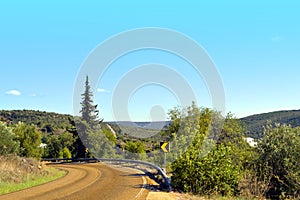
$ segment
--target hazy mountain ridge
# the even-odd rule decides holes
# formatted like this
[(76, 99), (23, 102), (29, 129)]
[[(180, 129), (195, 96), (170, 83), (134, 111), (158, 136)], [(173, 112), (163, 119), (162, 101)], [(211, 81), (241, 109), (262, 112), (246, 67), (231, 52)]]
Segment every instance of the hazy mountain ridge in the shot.
[(116, 124), (120, 126), (129, 127), (133, 127), (146, 129), (155, 130), (161, 130), (163, 127), (168, 126), (169, 126), (170, 122), (171, 121), (163, 121), (145, 122), (140, 122), (122, 121), (111, 121), (106, 123), (112, 124)]

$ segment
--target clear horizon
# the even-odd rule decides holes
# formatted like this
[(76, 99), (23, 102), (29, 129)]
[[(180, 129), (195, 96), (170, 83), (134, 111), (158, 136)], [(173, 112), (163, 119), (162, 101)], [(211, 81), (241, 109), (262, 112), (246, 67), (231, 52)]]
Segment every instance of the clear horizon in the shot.
[[(0, 109), (7, 110), (36, 110), (73, 115), (73, 96), (76, 78), (85, 60), (98, 45), (115, 35), (128, 30), (147, 27), (156, 27), (165, 28), (177, 31), (191, 38), (202, 46), (216, 66), (222, 80), (226, 97), (226, 112), (231, 112), (239, 118), (245, 117), (250, 115), (283, 110), (298, 110), (300, 99), (300, 86), (299, 82), (300, 66), (299, 54), (300, 50), (300, 27), (298, 27), (300, 2), (291, 0), (270, 2), (253, 1), (249, 2), (223, 1), (192, 1), (188, 2), (174, 1), (167, 1), (161, 2), (157, 0), (149, 2), (132, 1), (128, 2), (118, 1), (101, 2), (59, 1), (25, 1), (0, 2), (0, 22), (1, 26), (0, 39), (0, 63), (1, 69), (0, 82), (1, 86), (0, 93), (1, 104)], [(114, 121), (112, 109), (112, 98), (120, 80), (130, 71), (143, 64), (158, 63), (166, 65), (183, 77), (195, 92), (195, 96), (198, 106), (211, 107), (211, 97), (204, 79), (194, 71), (191, 65), (179, 57), (165, 52), (147, 49), (130, 53), (118, 58), (102, 76), (93, 90), (94, 94), (94, 103), (99, 105), (100, 115), (106, 121)], [(151, 121), (151, 109), (158, 105), (165, 112), (180, 104), (177, 95), (167, 87), (156, 84), (141, 85), (132, 92), (127, 107), (131, 118), (124, 121)]]

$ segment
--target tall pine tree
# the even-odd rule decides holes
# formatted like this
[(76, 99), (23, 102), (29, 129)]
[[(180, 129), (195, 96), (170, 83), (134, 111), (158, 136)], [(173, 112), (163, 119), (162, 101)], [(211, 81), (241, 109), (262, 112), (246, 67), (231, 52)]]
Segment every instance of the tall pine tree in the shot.
[(91, 127), (91, 128), (95, 128), (95, 126), (99, 125), (104, 120), (98, 118), (99, 116), (99, 110), (97, 110), (97, 106), (99, 105), (94, 105), (93, 100), (93, 93), (91, 92), (91, 88), (89, 84), (89, 80), (87, 75), (86, 77), (85, 85), (85, 89), (84, 93), (80, 96), (82, 96), (82, 100), (81, 104), (82, 108), (80, 112), (81, 112), (82, 116), (82, 119), (86, 121)]
[[(93, 93), (91, 92), (91, 88), (89, 82), (88, 76), (86, 76), (85, 87), (85, 91), (81, 94), (82, 98), (81, 107), (82, 107), (80, 111), (82, 116), (80, 117), (82, 118), (75, 118), (75, 120), (70, 119), (70, 121), (73, 126), (74, 127), (67, 131), (71, 132), (77, 138), (74, 144), (74, 150), (73, 155), (78, 158), (82, 158), (86, 156), (87, 152), (87, 148), (89, 153), (92, 146), (90, 143), (91, 139), (95, 134), (97, 132), (101, 130), (101, 129), (100, 125), (103, 120), (104, 119), (99, 120), (98, 115), (99, 115), (99, 111), (97, 109), (97, 105), (94, 105), (93, 98)], [(98, 142), (101, 140), (97, 140)]]

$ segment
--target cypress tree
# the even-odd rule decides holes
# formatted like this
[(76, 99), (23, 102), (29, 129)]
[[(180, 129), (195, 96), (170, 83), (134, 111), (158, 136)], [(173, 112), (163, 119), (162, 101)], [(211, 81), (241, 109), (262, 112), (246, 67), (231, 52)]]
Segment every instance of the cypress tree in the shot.
[(91, 88), (89, 84), (89, 80), (87, 75), (86, 77), (85, 86), (85, 90), (83, 94), (80, 96), (82, 96), (82, 100), (81, 104), (82, 108), (80, 112), (81, 112), (82, 116), (82, 119), (86, 121), (91, 127), (91, 128), (95, 128), (95, 126), (100, 124), (103, 120), (104, 119), (98, 119), (99, 114), (99, 110), (97, 110), (97, 106), (99, 105), (94, 105), (93, 98), (93, 93), (91, 92)]

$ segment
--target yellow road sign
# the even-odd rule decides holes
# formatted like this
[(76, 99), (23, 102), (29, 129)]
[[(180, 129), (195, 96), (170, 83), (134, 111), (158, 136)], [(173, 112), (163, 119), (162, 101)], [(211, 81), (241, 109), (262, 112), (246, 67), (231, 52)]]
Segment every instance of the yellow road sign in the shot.
[(167, 153), (171, 150), (169, 148), (169, 143), (167, 142), (161, 142), (160, 145), (162, 150), (166, 153)]

